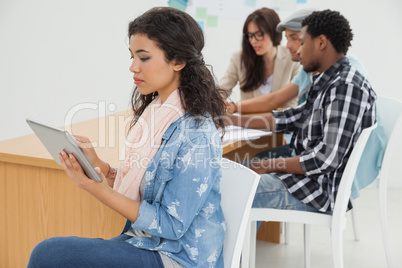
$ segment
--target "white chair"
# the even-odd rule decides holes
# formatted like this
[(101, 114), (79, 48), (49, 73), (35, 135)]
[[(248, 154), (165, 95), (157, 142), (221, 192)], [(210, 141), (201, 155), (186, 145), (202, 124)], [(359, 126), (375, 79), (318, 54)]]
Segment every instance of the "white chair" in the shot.
[[(395, 146), (402, 133), (402, 102), (394, 98), (378, 95), (377, 102), (378, 115), (381, 119), (382, 124), (385, 132), (385, 138), (387, 143), (379, 176), (379, 200), (380, 218), (383, 240), (384, 246), (388, 267), (391, 268), (392, 264), (388, 239), (387, 222), (387, 212), (386, 208), (387, 204), (387, 186), (391, 164), (395, 150), (399, 150)], [(353, 202), (355, 209), (352, 210), (352, 221), (356, 240), (359, 240), (358, 217), (357, 209), (358, 203), (356, 199)]]
[(222, 172), (221, 191), (222, 197), (221, 204), (225, 218), (226, 224), (226, 233), (223, 252), (224, 262), (225, 268), (238, 268), (240, 264), (240, 258), (243, 242), (245, 236), (250, 212), (255, 193), (261, 176), (250, 169), (246, 167), (227, 159), (222, 159)]
[[(346, 225), (346, 213), (347, 207), (350, 197), (352, 183), (356, 172), (359, 161), (371, 131), (377, 126), (376, 124), (371, 127), (363, 130), (351, 154), (340, 183), (333, 213), (332, 215), (323, 213), (302, 211), (267, 208), (252, 208), (250, 213), (249, 226), (245, 237), (245, 246), (243, 247), (242, 264), (242, 268), (250, 267), (255, 267), (256, 237), (256, 221), (268, 221), (291, 222), (301, 223), (305, 224), (305, 266), (309, 268), (310, 264), (309, 247), (308, 241), (309, 241), (307, 224), (314, 224), (329, 227), (331, 230), (332, 248), (334, 268), (339, 268), (343, 267), (343, 230)], [(248, 243), (248, 248), (246, 245)]]

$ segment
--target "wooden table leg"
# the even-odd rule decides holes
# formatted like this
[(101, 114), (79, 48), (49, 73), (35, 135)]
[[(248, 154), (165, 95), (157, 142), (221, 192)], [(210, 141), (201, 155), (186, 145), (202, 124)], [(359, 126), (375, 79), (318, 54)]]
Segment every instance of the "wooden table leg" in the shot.
[(281, 222), (262, 222), (260, 227), (257, 233), (257, 240), (260, 240), (269, 242), (280, 243), (281, 226)]

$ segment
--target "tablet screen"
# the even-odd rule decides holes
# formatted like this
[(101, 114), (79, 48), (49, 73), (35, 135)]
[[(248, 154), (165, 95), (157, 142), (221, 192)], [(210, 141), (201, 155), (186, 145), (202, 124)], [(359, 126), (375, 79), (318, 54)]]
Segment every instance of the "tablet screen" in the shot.
[(46, 124), (30, 119), (26, 119), (27, 122), (46, 148), (56, 162), (61, 166), (61, 163), (58, 157), (59, 152), (64, 151), (69, 154), (73, 154), (83, 169), (85, 173), (88, 177), (97, 181), (101, 182), (102, 180), (96, 171), (92, 166), (82, 151), (68, 132), (64, 130), (50, 126)]

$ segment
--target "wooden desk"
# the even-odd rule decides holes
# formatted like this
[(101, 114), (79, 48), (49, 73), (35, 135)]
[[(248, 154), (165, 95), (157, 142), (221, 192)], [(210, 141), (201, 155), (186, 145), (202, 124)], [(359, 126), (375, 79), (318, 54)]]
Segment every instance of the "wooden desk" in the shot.
[[(47, 238), (57, 236), (75, 236), (111, 238), (119, 234), (124, 227), (125, 219), (115, 212), (102, 204), (88, 193), (76, 187), (60, 167), (56, 163), (36, 136), (30, 135), (0, 142), (0, 267), (26, 267), (31, 252), (35, 245)], [(72, 125), (71, 133), (85, 135), (98, 144), (96, 150), (100, 157), (114, 166), (118, 166), (120, 140), (125, 140), (116, 135), (119, 124), (123, 129), (129, 120), (128, 112), (122, 112), (114, 115)], [(123, 138), (125, 130), (121, 131)]]
[[(111, 238), (119, 234), (124, 226), (125, 220), (122, 216), (105, 206), (86, 192), (75, 186), (62, 169), (53, 159), (36, 136), (34, 134), (0, 142), (0, 267), (26, 267), (31, 251), (37, 244), (45, 239), (56, 236), (74, 236)], [(126, 111), (102, 118), (78, 123), (67, 129), (73, 134), (87, 136), (93, 141), (97, 152), (102, 159), (117, 167), (119, 159), (119, 149), (125, 139), (126, 126), (129, 122), (129, 115)], [(224, 157), (236, 159), (251, 152), (250, 143), (244, 141), (224, 144)], [(259, 142), (271, 144), (277, 136), (273, 136)], [(275, 229), (274, 233), (278, 236), (279, 232)], [(273, 229), (277, 227), (269, 227)]]

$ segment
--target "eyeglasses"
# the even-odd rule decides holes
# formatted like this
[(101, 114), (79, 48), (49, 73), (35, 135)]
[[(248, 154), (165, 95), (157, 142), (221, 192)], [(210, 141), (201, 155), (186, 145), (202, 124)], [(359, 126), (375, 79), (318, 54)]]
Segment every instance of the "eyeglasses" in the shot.
[(248, 33), (244, 35), (244, 38), (248, 40), (250, 43), (254, 37), (256, 41), (260, 41), (264, 39), (264, 37), (265, 33), (260, 31), (253, 33)]

